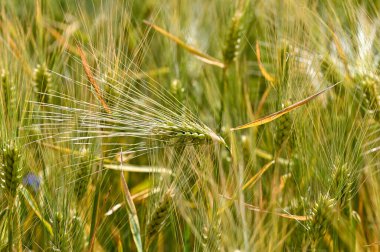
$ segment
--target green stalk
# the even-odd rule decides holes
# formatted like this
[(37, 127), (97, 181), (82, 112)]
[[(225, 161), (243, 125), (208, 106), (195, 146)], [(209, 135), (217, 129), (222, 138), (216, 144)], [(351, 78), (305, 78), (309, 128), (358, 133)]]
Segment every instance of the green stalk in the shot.
[(97, 222), (98, 206), (100, 190), (100, 187), (97, 182), (96, 185), (96, 189), (93, 202), (92, 216), (91, 219), (91, 226), (89, 240), (89, 246), (88, 251), (93, 251), (93, 248), (95, 240), (96, 230)]
[(13, 251), (12, 246), (13, 248), (13, 230), (12, 209), (9, 209), (8, 214), (8, 251), (11, 252)]

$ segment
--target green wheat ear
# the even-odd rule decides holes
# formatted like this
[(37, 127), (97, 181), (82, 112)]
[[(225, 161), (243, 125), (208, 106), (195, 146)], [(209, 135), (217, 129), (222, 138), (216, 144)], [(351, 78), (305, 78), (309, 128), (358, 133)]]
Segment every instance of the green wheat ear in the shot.
[(8, 72), (6, 70), (2, 69), (0, 73), (0, 88), (2, 96), (1, 97), (2, 102), (3, 106), (3, 110), (5, 114), (9, 114), (16, 111), (16, 104), (15, 87), (11, 80), (10, 80)]
[(54, 215), (54, 220), (53, 225), (54, 229), (54, 238), (53, 236), (54, 249), (65, 252), (65, 251), (69, 251), (70, 245), (69, 239), (68, 238), (68, 234), (67, 229), (68, 231), (68, 225), (67, 225), (63, 215), (61, 212), (56, 212)]
[(345, 206), (346, 205), (348, 200), (352, 197), (354, 192), (356, 188), (358, 178), (357, 177), (356, 172), (349, 168), (350, 167), (346, 164), (336, 166), (333, 175), (331, 187), (330, 192), (330, 194), (334, 196), (337, 203), (341, 208)]
[[(286, 145), (290, 150), (292, 148), (294, 143), (292, 137), (292, 128), (293, 122), (292, 117), (290, 113), (288, 113), (278, 119), (277, 124), (276, 137), (275, 142), (277, 150), (279, 150)], [(282, 109), (292, 104), (291, 103), (290, 101), (286, 101), (286, 102), (282, 104)]]
[(220, 143), (225, 146), (226, 146), (225, 140), (221, 137), (215, 134), (214, 132), (207, 128), (200, 127), (195, 124), (187, 123), (175, 125), (171, 123), (166, 123), (152, 128), (151, 132), (152, 136), (159, 138), (160, 140), (169, 142), (173, 144), (177, 143), (192, 144), (200, 144), (205, 143), (216, 142)]
[(172, 208), (172, 200), (174, 196), (173, 190), (169, 189), (165, 194), (161, 200), (159, 202), (155, 208), (154, 211), (149, 220), (146, 227), (146, 236), (145, 240), (146, 248), (147, 249), (153, 240), (160, 231), (164, 228), (168, 221), (169, 215)]
[(241, 41), (242, 29), (242, 20), (243, 14), (241, 11), (237, 11), (239, 12), (236, 12), (231, 21), (229, 29), (227, 35), (224, 48), (223, 49), (223, 58), (224, 62), (227, 66), (233, 62), (236, 58), (239, 52), (240, 45)]
[(34, 92), (36, 93), (37, 99), (40, 102), (48, 103), (49, 102), (49, 98), (48, 94), (51, 92), (52, 86), (51, 88), (52, 82), (52, 78), (50, 73), (48, 69), (45, 64), (40, 65), (39, 63), (36, 68), (34, 70), (33, 74)]
[(208, 225), (203, 227), (201, 235), (202, 239), (202, 243), (203, 251), (221, 251), (221, 225), (221, 221), (219, 218), (217, 222), (212, 224), (212, 223)]
[(359, 74), (359, 75), (354, 78), (356, 79), (354, 79), (359, 86), (359, 88), (361, 91), (363, 99), (363, 104), (365, 109), (369, 111), (374, 114), (374, 119), (379, 122), (380, 122), (380, 93), (379, 91), (380, 79), (377, 75), (373, 74)]
[(171, 82), (170, 87), (170, 92), (178, 101), (183, 102), (185, 97), (185, 89), (182, 84), (180, 80), (176, 79), (175, 79)]
[(15, 198), (17, 193), (17, 189), (19, 188), (22, 176), (22, 168), (20, 164), (21, 156), (17, 147), (13, 142), (7, 142), (2, 149), (2, 162), (0, 176), (0, 183), (3, 190), (12, 202)]
[(330, 198), (329, 195), (320, 195), (312, 208), (310, 213), (308, 222), (306, 226), (311, 240), (315, 247), (318, 242), (324, 236), (326, 232), (331, 219), (332, 211), (333, 206), (334, 207), (335, 203), (335, 199)]

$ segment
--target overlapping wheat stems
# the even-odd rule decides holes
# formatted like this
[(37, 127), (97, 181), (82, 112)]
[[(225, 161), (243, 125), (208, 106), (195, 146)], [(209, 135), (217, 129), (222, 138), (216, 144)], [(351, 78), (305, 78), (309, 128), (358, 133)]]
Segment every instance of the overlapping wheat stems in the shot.
[[(62, 104), (70, 105), (58, 105), (41, 102), (36, 103), (45, 109), (33, 112), (35, 117), (43, 119), (47, 122), (41, 125), (42, 131), (57, 128), (67, 128), (64, 132), (59, 132), (54, 136), (61, 141), (72, 141), (78, 143), (85, 140), (108, 138), (107, 143), (112, 145), (112, 142), (125, 146), (124, 152), (140, 154), (152, 149), (161, 148), (165, 146), (209, 144), (213, 142), (217, 142), (227, 147), (225, 141), (204, 124), (182, 104), (167, 91), (143, 81), (135, 82), (133, 76), (129, 76), (122, 73), (116, 74), (114, 78), (109, 78), (107, 82), (99, 77), (101, 73), (97, 70), (87, 67), (86, 74), (92, 71), (92, 78), (91, 83), (96, 83), (97, 88), (92, 90), (94, 96), (98, 98), (99, 102), (89, 102), (61, 93), (56, 93), (50, 96), (59, 98)], [(86, 86), (86, 84), (57, 74), (72, 85), (80, 87)], [(105, 84), (113, 95), (105, 94), (103, 100), (101, 88)], [(72, 132), (79, 137), (67, 137), (68, 132)], [(101, 67), (109, 63), (105, 60), (99, 63)], [(74, 121), (79, 123), (73, 130), (72, 126)], [(121, 138), (126, 139), (125, 143), (119, 143)]]

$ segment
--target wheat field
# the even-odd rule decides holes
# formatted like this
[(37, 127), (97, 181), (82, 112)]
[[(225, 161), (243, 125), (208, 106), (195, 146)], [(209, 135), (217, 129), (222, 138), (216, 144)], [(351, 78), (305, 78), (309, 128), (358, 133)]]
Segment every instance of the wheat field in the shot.
[(180, 0), (124, 0), (0, 0), (0, 251), (242, 251), (380, 251), (380, 1), (348, 0), (236, 0)]

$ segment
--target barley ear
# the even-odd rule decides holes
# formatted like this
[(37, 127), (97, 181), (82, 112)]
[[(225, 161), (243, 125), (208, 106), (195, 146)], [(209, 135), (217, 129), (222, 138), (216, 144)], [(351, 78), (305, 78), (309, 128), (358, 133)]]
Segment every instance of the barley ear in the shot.
[(51, 75), (46, 66), (46, 64), (38, 64), (34, 70), (33, 75), (34, 91), (36, 94), (38, 102), (48, 103), (49, 101), (49, 93), (51, 93), (52, 86), (52, 79)]
[(327, 230), (329, 222), (330, 222), (333, 208), (335, 204), (335, 199), (331, 199), (329, 195), (320, 195), (312, 208), (306, 225), (311, 242), (313, 247), (316, 247), (320, 239), (323, 238)]
[(231, 21), (230, 25), (225, 42), (225, 44), (223, 50), (223, 56), (224, 64), (227, 66), (231, 64), (236, 58), (239, 52), (241, 40), (242, 30), (242, 20), (243, 14), (241, 11), (237, 11), (233, 17)]
[(202, 245), (203, 251), (221, 251), (221, 231), (220, 233), (221, 227), (221, 221), (222, 220), (218, 219), (217, 223), (213, 223), (209, 225), (203, 227), (201, 235), (202, 239)]
[(362, 74), (364, 75), (360, 75), (356, 76), (355, 80), (358, 85), (361, 92), (362, 99), (363, 101), (363, 105), (364, 109), (372, 114), (373, 114), (374, 118), (377, 122), (380, 122), (380, 93), (379, 89), (380, 85), (380, 79), (377, 75), (373, 74)]
[(16, 92), (14, 83), (11, 80), (7, 71), (3, 69), (2, 69), (0, 73), (0, 79), (1, 101), (3, 108), (4, 114), (10, 116), (15, 113), (17, 108), (16, 101), (16, 96), (15, 92)]
[[(275, 142), (277, 150), (281, 150), (285, 145), (291, 149), (293, 145), (292, 136), (292, 128), (293, 122), (291, 114), (285, 114), (285, 115), (279, 118), (278, 118), (277, 122), (276, 137)], [(282, 104), (282, 109), (286, 107), (287, 106), (291, 105), (290, 101), (286, 101), (286, 102)]]
[(344, 164), (338, 166), (334, 169), (331, 183), (330, 194), (335, 197), (335, 199), (339, 207), (342, 208), (346, 206), (348, 201), (353, 195), (356, 188), (358, 179), (355, 171), (349, 168), (348, 164)]
[(170, 212), (173, 206), (172, 205), (172, 200), (174, 196), (174, 193), (172, 189), (169, 189), (165, 194), (164, 196), (159, 202), (154, 210), (154, 211), (150, 218), (146, 227), (146, 229), (145, 248), (148, 249), (152, 241), (165, 226), (167, 224)]
[(3, 190), (9, 201), (12, 205), (17, 194), (18, 188), (19, 188), (22, 176), (22, 168), (20, 163), (21, 155), (18, 148), (14, 142), (10, 141), (3, 146), (1, 156), (2, 160), (0, 176), (0, 183)]

